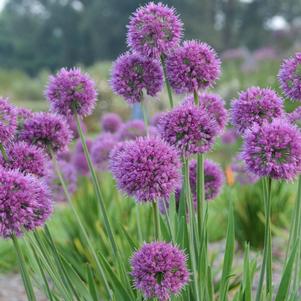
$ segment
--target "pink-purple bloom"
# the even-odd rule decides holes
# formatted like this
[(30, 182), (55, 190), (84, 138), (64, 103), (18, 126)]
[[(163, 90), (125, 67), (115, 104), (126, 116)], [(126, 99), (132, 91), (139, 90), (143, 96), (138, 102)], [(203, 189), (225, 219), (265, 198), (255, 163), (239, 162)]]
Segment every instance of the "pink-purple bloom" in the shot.
[(278, 75), (281, 88), (287, 97), (292, 98), (290, 99), (301, 101), (301, 52), (297, 52), (294, 56), (289, 58), (285, 60), (284, 61), (281, 67)]
[(216, 121), (211, 118), (207, 111), (198, 106), (188, 103), (176, 107), (171, 111), (164, 114), (160, 120), (158, 127), (160, 133), (163, 139), (178, 149), (182, 155), (187, 156), (192, 154), (208, 152), (212, 148), (215, 138), (219, 131)]
[(178, 295), (189, 280), (189, 273), (187, 268), (186, 257), (185, 253), (177, 247), (172, 245), (171, 243), (159, 242), (154, 242), (150, 243), (146, 243), (137, 251), (133, 255), (131, 259), (131, 264), (132, 270), (131, 274), (133, 278), (135, 287), (142, 292), (145, 298), (158, 298), (159, 301), (168, 301), (173, 294)]
[(72, 135), (66, 120), (60, 115), (52, 113), (44, 112), (34, 113), (31, 118), (27, 119), (24, 123), (23, 128), (19, 135), (19, 139), (43, 148), (48, 152), (50, 150), (54, 152), (62, 151), (66, 150), (67, 147), (71, 140)]
[(117, 149), (112, 151), (110, 158), (110, 168), (117, 183), (118, 188), (130, 196), (134, 197), (139, 202), (153, 202), (160, 199), (165, 199), (169, 198), (170, 194), (175, 191), (181, 180), (180, 165), (180, 160), (175, 149), (157, 137), (141, 137), (133, 141), (129, 141), (125, 142), (121, 145), (117, 145)]
[(138, 8), (131, 18), (128, 27), (127, 41), (130, 48), (134, 51), (146, 57), (158, 58), (162, 55), (165, 55), (178, 46), (182, 35), (183, 25), (176, 13), (174, 8), (170, 8), (162, 3), (156, 3), (151, 2), (146, 5)]
[[(72, 160), (76, 170), (79, 175), (86, 176), (89, 174), (89, 168), (84, 152), (81, 141), (79, 140), (78, 140), (75, 146), (75, 148), (73, 158)], [(91, 139), (87, 139), (86, 142), (88, 150), (91, 154), (92, 143), (92, 141)]]
[(301, 107), (296, 108), (294, 111), (293, 111), (287, 114), (287, 118), (290, 123), (294, 123), (296, 124), (301, 121)]
[(55, 76), (51, 76), (45, 94), (51, 105), (52, 110), (57, 113), (67, 116), (72, 115), (76, 112), (79, 116), (86, 116), (92, 113), (97, 99), (97, 93), (95, 88), (95, 84), (88, 74), (82, 73), (79, 68), (71, 68), (73, 69), (62, 68)]
[(225, 130), (225, 131), (221, 136), (221, 142), (226, 145), (233, 144), (237, 141), (238, 135), (234, 128), (229, 128)]
[(158, 61), (142, 56), (136, 53), (130, 53), (126, 53), (121, 55), (115, 62), (112, 69), (111, 84), (113, 91), (117, 94), (121, 96), (130, 104), (138, 103), (142, 101), (145, 93), (154, 97), (160, 92), (163, 86), (163, 71)]
[(7, 99), (0, 97), (0, 142), (1, 144), (5, 144), (11, 140), (12, 140), (14, 134), (15, 134), (17, 127), (17, 111), (15, 107), (11, 104), (9, 102)]
[(185, 41), (182, 46), (176, 49), (168, 56), (166, 64), (167, 76), (170, 83), (175, 92), (179, 94), (184, 93), (191, 93), (198, 90), (213, 86), (213, 85), (221, 74), (220, 65), (220, 61), (215, 52), (210, 46), (205, 43), (192, 40), (190, 41)]
[(36, 177), (31, 175), (26, 175), (16, 170), (9, 170), (1, 168), (0, 171), (0, 236), (7, 238), (13, 235), (20, 236), (24, 230), (33, 230), (40, 226), (42, 226), (50, 215), (52, 211), (52, 205), (48, 189), (42, 181)]
[(271, 123), (266, 123), (261, 126), (255, 125), (245, 133), (242, 156), (246, 163), (248, 170), (259, 176), (268, 176), (275, 179), (293, 180), (301, 170), (301, 134), (299, 129), (295, 126), (289, 123), (284, 119), (276, 119)]
[(251, 128), (254, 124), (261, 125), (265, 122), (270, 122), (274, 119), (283, 117), (284, 115), (283, 101), (273, 90), (265, 88), (252, 87), (240, 93), (238, 99), (233, 100), (232, 105), (232, 122), (234, 126), (238, 133), (243, 134), (247, 129)]
[(105, 113), (101, 118), (101, 127), (103, 131), (112, 133), (116, 133), (119, 129), (121, 126), (123, 122), (121, 118), (118, 114), (114, 113)]
[(23, 141), (19, 141), (10, 145), (6, 148), (7, 158), (7, 162), (2, 156), (0, 159), (0, 163), (4, 168), (11, 169), (17, 169), (21, 172), (25, 174), (32, 174), (38, 177), (42, 177), (46, 175), (47, 171), (47, 165), (48, 159), (43, 149), (31, 144), (29, 144)]
[(146, 130), (145, 125), (143, 121), (138, 119), (136, 120), (131, 120), (125, 123), (121, 126), (119, 130), (116, 134), (118, 140), (122, 141), (133, 140), (137, 138), (138, 137), (146, 136)]

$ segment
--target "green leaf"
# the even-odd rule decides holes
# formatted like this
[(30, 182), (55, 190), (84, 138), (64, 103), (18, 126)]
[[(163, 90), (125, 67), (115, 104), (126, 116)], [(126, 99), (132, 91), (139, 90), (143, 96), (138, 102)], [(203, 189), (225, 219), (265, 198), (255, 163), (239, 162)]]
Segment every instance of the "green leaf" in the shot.
[(93, 301), (97, 301), (99, 300), (97, 292), (97, 287), (96, 289), (95, 281), (94, 279), (92, 270), (90, 266), (88, 264), (87, 267), (87, 273), (88, 285), (91, 297)]

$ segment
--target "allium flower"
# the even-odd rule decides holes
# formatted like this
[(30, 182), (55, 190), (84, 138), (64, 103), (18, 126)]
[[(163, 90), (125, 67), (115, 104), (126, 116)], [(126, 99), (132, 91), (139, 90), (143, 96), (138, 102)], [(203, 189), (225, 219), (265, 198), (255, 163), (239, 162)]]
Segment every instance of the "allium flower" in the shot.
[(15, 133), (17, 126), (17, 111), (15, 107), (9, 103), (7, 99), (3, 98), (0, 97), (0, 142), (1, 144), (5, 144), (12, 138)]
[(128, 27), (128, 31), (127, 40), (128, 44), (134, 51), (139, 53), (144, 56), (149, 57), (157, 58), (161, 55), (165, 55), (179, 45), (182, 34), (183, 25), (176, 13), (174, 8), (170, 8), (163, 4), (150, 2), (145, 6), (138, 8), (131, 18)]
[(17, 126), (15, 134), (15, 140), (18, 140), (19, 138), (20, 131), (22, 131), (25, 120), (32, 117), (33, 116), (33, 112), (30, 110), (26, 108), (17, 108)]
[(14, 234), (18, 236), (22, 234), (23, 228), (26, 230), (32, 230), (44, 224), (46, 220), (52, 212), (52, 206), (48, 189), (41, 180), (31, 175), (25, 175), (16, 170), (12, 170), (0, 169), (0, 236), (7, 238)]
[(252, 87), (240, 93), (239, 98), (233, 101), (232, 106), (232, 122), (234, 126), (238, 133), (243, 134), (245, 130), (251, 128), (254, 124), (261, 125), (266, 121), (271, 122), (275, 118), (283, 117), (284, 115), (283, 101), (273, 90), (264, 88)]
[(61, 115), (45, 112), (36, 113), (24, 122), (23, 128), (19, 136), (20, 139), (29, 143), (34, 144), (45, 149), (47, 151), (50, 149), (55, 152), (67, 150), (66, 149), (72, 137), (70, 130), (66, 121)]
[(117, 132), (121, 126), (123, 122), (119, 115), (115, 113), (107, 113), (103, 115), (101, 119), (101, 127), (103, 131), (113, 133)]
[(148, 299), (151, 298), (158, 298), (159, 301), (168, 301), (171, 294), (179, 294), (182, 289), (189, 281), (189, 273), (187, 267), (185, 253), (181, 250), (169, 243), (161, 242), (153, 242), (151, 243), (145, 243), (140, 250), (134, 253), (131, 259), (131, 264), (132, 270), (131, 274), (134, 280), (134, 286), (143, 293), (144, 297)]
[(74, 114), (74, 109), (78, 115), (83, 116), (89, 115), (93, 111), (97, 98), (97, 93), (95, 88), (95, 84), (88, 74), (82, 73), (80, 69), (76, 68), (69, 69), (63, 68), (54, 76), (51, 76), (48, 85), (46, 89), (45, 94), (51, 105), (52, 110), (55, 112), (66, 116)]
[(155, 97), (159, 91), (160, 92), (163, 86), (163, 71), (158, 61), (149, 58), (143, 57), (135, 53), (125, 53), (118, 58), (114, 64), (112, 69), (111, 84), (113, 91), (124, 98), (129, 104), (140, 103), (143, 99), (143, 93)]
[(133, 140), (137, 138), (138, 137), (146, 136), (146, 130), (144, 122), (140, 120), (131, 120), (123, 124), (119, 130), (116, 135), (117, 135), (118, 140), (123, 141), (129, 140)]
[(301, 52), (297, 52), (294, 56), (285, 60), (284, 61), (281, 67), (278, 75), (281, 88), (287, 97), (292, 98), (290, 99), (301, 101)]
[(292, 112), (287, 114), (287, 118), (290, 123), (297, 123), (301, 121), (301, 107), (296, 108), (293, 112), (292, 110)]
[(204, 153), (210, 150), (218, 133), (218, 128), (216, 123), (207, 112), (200, 107), (198, 107), (192, 104), (184, 104), (186, 105), (181, 105), (168, 112), (163, 115), (158, 126), (159, 131), (163, 139), (178, 149), (182, 155), (186, 156), (197, 153)]
[(279, 179), (292, 180), (301, 170), (301, 134), (298, 128), (292, 125), (283, 119), (277, 119), (270, 123), (266, 123), (261, 126), (256, 125), (246, 132), (242, 156), (246, 163), (248, 170), (259, 176), (268, 176), (275, 179)]
[(62, 151), (57, 153), (57, 159), (59, 160), (63, 160), (67, 162), (71, 162), (72, 158), (72, 154), (69, 149), (68, 150)]
[(157, 127), (161, 118), (164, 114), (164, 112), (156, 112), (151, 119), (150, 124), (155, 127)]
[(108, 165), (109, 157), (111, 151), (115, 146), (117, 142), (116, 137), (111, 134), (107, 133), (103, 133), (98, 137), (94, 140), (91, 149), (91, 154), (92, 160), (95, 165), (96, 168), (100, 171), (104, 171), (108, 169)]
[[(52, 162), (49, 162), (48, 167), (48, 172), (45, 178), (45, 180), (52, 194), (52, 197), (55, 202), (60, 202), (67, 201), (66, 198), (61, 182), (56, 173), (52, 164)], [(76, 191), (77, 187), (77, 173), (75, 168), (73, 164), (69, 162), (67, 162), (63, 160), (58, 160), (58, 164), (64, 180), (66, 184), (68, 191), (71, 195)]]
[(26, 143), (26, 142), (21, 141), (10, 145), (6, 150), (8, 159), (6, 162), (2, 156), (0, 159), (0, 163), (4, 168), (13, 169), (17, 169), (21, 172), (25, 174), (32, 174), (41, 177), (45, 176), (47, 169), (47, 165), (48, 159), (45, 153), (42, 149), (37, 147), (37, 146)]
[[(199, 93), (199, 103), (200, 107), (204, 108), (212, 118), (216, 121), (220, 131), (222, 131), (226, 125), (227, 121), (227, 110), (226, 110), (224, 101), (219, 95), (211, 93)], [(191, 95), (184, 99), (184, 104), (187, 103), (194, 103), (194, 97), (195, 96)]]
[(224, 144), (234, 144), (237, 140), (238, 136), (235, 130), (236, 129), (230, 128), (228, 128), (221, 136), (221, 142)]
[(185, 41), (182, 46), (178, 48), (169, 55), (167, 59), (167, 76), (170, 83), (175, 92), (179, 94), (184, 93), (191, 93), (197, 90), (207, 88), (213, 85), (220, 75), (220, 62), (214, 50), (208, 45), (204, 43), (192, 40), (193, 41)]
[(113, 150), (110, 157), (110, 168), (117, 183), (119, 189), (133, 197), (139, 202), (155, 201), (159, 199), (165, 199), (169, 197), (171, 193), (175, 191), (181, 180), (180, 165), (180, 161), (176, 151), (166, 143), (157, 137), (147, 137), (145, 138), (138, 138), (134, 141), (130, 141), (124, 142), (122, 146), (117, 145), (117, 150)]
[[(79, 139), (76, 144), (74, 153), (73, 158), (73, 160), (72, 160), (76, 170), (79, 175), (87, 176), (89, 173), (89, 168), (84, 152), (81, 141)], [(92, 143), (92, 140), (88, 139), (86, 141), (88, 150), (91, 154)]]

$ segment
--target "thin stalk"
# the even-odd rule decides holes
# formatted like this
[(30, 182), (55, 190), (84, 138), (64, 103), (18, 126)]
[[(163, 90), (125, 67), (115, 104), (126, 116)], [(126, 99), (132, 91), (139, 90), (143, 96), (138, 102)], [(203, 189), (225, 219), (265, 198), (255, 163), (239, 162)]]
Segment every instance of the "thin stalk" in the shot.
[(5, 149), (2, 143), (0, 143), (0, 150), (3, 157), (6, 162), (8, 161), (8, 157)]
[(142, 108), (144, 122), (147, 136), (149, 135), (149, 131), (148, 126), (149, 128), (148, 116), (146, 104), (142, 99), (141, 106), (141, 110)]
[(165, 83), (169, 99), (170, 107), (173, 108), (174, 104), (173, 105), (173, 100), (171, 87), (167, 77), (166, 68), (165, 60), (163, 56), (162, 54), (160, 58), (163, 71)]
[(29, 301), (36, 301), (36, 299), (31, 281), (26, 266), (23, 254), (19, 245), (18, 240), (14, 234), (11, 237), (15, 249), (17, 254), (18, 262), (24, 286), (26, 291), (27, 297)]
[(157, 202), (153, 202), (152, 204), (153, 212), (154, 221), (155, 233), (155, 240), (160, 240), (160, 226), (159, 213), (157, 205)]

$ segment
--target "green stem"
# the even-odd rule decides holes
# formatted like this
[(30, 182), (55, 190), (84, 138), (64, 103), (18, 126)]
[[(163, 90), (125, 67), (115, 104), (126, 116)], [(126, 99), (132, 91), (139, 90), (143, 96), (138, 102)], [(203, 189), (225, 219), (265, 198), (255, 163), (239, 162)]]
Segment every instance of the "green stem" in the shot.
[(153, 210), (154, 223), (155, 231), (155, 240), (160, 240), (160, 226), (159, 213), (157, 205), (157, 202), (153, 202), (152, 206)]
[(5, 149), (2, 143), (0, 143), (0, 150), (4, 160), (7, 162), (9, 161), (7, 160), (9, 160)]
[(174, 105), (173, 104), (173, 100), (171, 87), (167, 77), (166, 68), (165, 60), (162, 54), (160, 58), (162, 67), (163, 70), (165, 83), (169, 99), (170, 106), (172, 109)]
[(22, 278), (26, 292), (28, 300), (31, 301), (36, 301), (36, 299), (31, 281), (27, 270), (23, 254), (19, 245), (18, 240), (14, 234), (11, 237), (17, 254), (18, 262)]
[(142, 108), (144, 122), (147, 136), (149, 135), (149, 131), (148, 128), (149, 124), (148, 119), (147, 108), (146, 104), (142, 99), (141, 106), (141, 110)]

